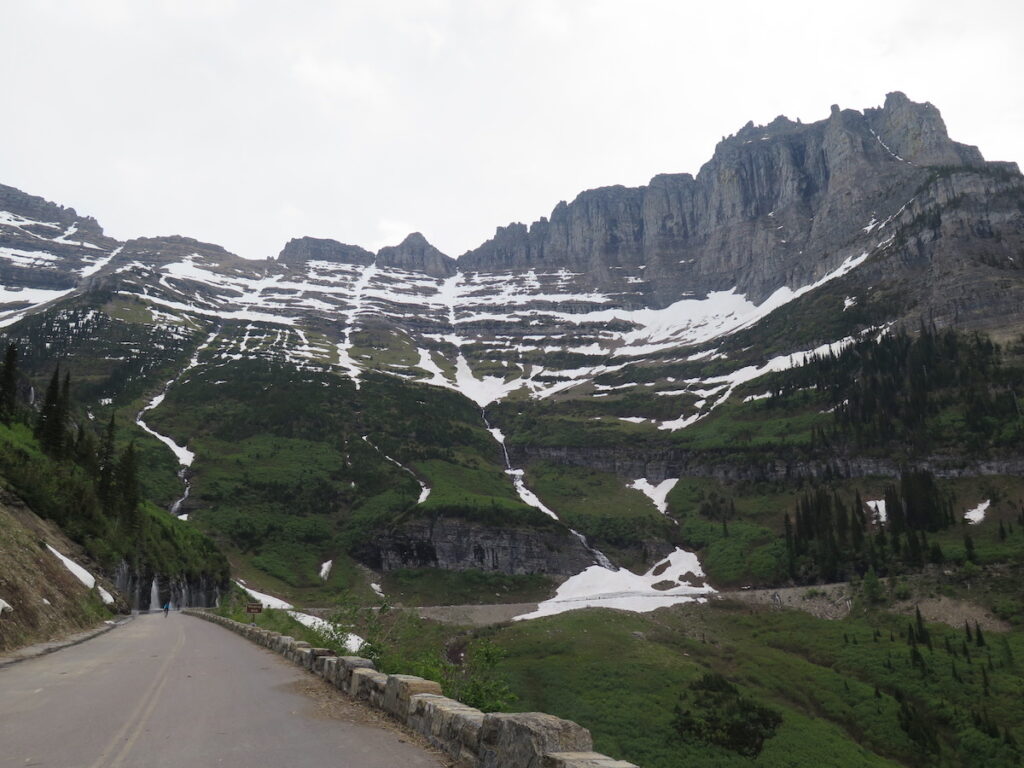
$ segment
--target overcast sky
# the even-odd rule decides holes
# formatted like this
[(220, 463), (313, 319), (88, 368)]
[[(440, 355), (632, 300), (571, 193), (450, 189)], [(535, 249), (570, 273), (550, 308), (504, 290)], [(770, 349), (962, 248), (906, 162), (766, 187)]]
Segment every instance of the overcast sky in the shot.
[(832, 103), (851, 108), (879, 106), (891, 89), (939, 106), (954, 139), (978, 145), (987, 158), (1024, 162), (1024, 3), (1005, 0), (874, 2), (684, 2), (680, 0), (378, 0), (371, 2), (224, 0), (0, 0), (0, 181), (94, 215), (113, 237), (182, 234), (217, 243), (249, 259), (274, 255), (289, 238), (310, 234), (379, 249), (416, 229), (451, 256), (477, 246), (509, 221), (532, 221), (584, 189), (611, 184), (640, 185), (658, 172), (697, 172), (719, 140), (748, 122), (766, 123), (781, 113), (808, 122), (826, 118)]

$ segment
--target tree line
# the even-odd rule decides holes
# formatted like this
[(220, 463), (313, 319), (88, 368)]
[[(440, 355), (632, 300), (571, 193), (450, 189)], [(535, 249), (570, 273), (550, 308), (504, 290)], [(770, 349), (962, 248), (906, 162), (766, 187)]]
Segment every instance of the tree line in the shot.
[(21, 424), (30, 427), (40, 449), (58, 468), (48, 479), (40, 476), (40, 464), (31, 462), (26, 451), (5, 451), (4, 471), (15, 483), (21, 477), (23, 487), (18, 490), (31, 497), (35, 488), (57, 486), (53, 493), (40, 495), (37, 511), (80, 533), (95, 533), (113, 523), (120, 537), (132, 541), (136, 549), (144, 536), (145, 517), (142, 512), (136, 452), (133, 442), (118, 452), (116, 444), (117, 428), (113, 414), (100, 436), (82, 420), (76, 420), (70, 372), (56, 365), (38, 410), (19, 400), (18, 348), (13, 342), (7, 346), (0, 378), (0, 421), (9, 428)]
[(821, 355), (808, 365), (794, 369), (779, 377), (768, 406), (780, 405), (783, 398), (811, 388), (824, 393), (833, 415), (833, 427), (816, 429), (815, 440), (821, 444), (845, 439), (865, 448), (900, 440), (923, 451), (944, 436), (928, 421), (950, 407), (959, 413), (957, 438), (962, 447), (975, 452), (992, 443), (1015, 443), (1024, 438), (1024, 421), (1019, 391), (1022, 379), (1020, 368), (1005, 365), (1001, 348), (982, 334), (962, 334), (950, 328), (943, 331), (922, 324), (916, 337), (902, 331), (860, 339), (839, 352)]

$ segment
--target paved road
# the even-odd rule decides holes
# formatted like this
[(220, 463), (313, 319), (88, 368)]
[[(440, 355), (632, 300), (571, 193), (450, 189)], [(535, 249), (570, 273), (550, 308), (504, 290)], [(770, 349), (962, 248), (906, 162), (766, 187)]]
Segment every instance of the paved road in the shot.
[(48, 768), (290, 768), (337, 766), (348, 768), (439, 768), (438, 759), (404, 741), (397, 732), (367, 725), (376, 716), (324, 689), (326, 685), (277, 656), (212, 623), (174, 613), (143, 615), (124, 626), (82, 644), (0, 670), (0, 767), (44, 766)]

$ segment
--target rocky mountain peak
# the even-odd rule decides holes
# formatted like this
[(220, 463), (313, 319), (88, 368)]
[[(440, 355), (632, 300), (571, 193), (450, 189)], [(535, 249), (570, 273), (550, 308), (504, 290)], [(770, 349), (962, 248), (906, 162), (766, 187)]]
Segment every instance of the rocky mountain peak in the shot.
[(871, 129), (891, 152), (908, 162), (918, 165), (979, 166), (984, 165), (984, 159), (977, 147), (956, 143), (949, 138), (945, 124), (938, 109), (929, 102), (919, 103), (911, 101), (903, 92), (895, 91), (887, 94), (882, 108), (869, 108), (864, 111), (864, 116)]
[(57, 237), (66, 242), (82, 242), (104, 248), (111, 248), (116, 245), (116, 241), (104, 235), (103, 229), (92, 216), (80, 216), (75, 209), (56, 204), (41, 197), (28, 194), (16, 188), (0, 184), (0, 211), (12, 216), (0, 221), (0, 225), (15, 226), (29, 233), (45, 238)]
[(456, 273), (456, 261), (442, 252), (434, 246), (419, 232), (412, 232), (399, 245), (381, 248), (376, 257), (378, 265), (411, 271), (422, 272), (434, 277), (448, 277)]
[(119, 252), (117, 261), (122, 264), (134, 261), (152, 265), (161, 265), (195, 259), (197, 258), (204, 263), (230, 269), (250, 269), (253, 263), (245, 260), (219, 245), (205, 242), (189, 237), (177, 235), (137, 238), (126, 241)]
[(374, 260), (374, 253), (355, 245), (344, 244), (332, 239), (325, 239), (309, 237), (291, 239), (281, 251), (277, 259), (280, 263), (290, 266), (300, 266), (309, 261), (323, 261), (335, 263), (366, 265), (371, 264)]

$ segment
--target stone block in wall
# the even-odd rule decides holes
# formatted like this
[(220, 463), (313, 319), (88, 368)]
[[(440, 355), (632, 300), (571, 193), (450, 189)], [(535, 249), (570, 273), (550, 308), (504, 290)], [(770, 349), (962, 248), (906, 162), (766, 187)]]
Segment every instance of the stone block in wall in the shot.
[(510, 765), (519, 768), (541, 768), (544, 755), (551, 753), (570, 752), (591, 752), (593, 747), (590, 731), (575, 723), (542, 713), (495, 713), (485, 715), (480, 731), (479, 768), (503, 768)]
[(326, 656), (317, 660), (318, 668), (318, 674), (326, 681), (335, 686), (336, 673), (338, 658), (335, 656)]
[(368, 701), (371, 706), (378, 709), (383, 709), (387, 678), (386, 674), (379, 673), (381, 676), (372, 678), (369, 687), (369, 696)]
[(290, 636), (282, 635), (278, 637), (275, 650), (284, 655), (290, 650), (296, 641)]
[(360, 700), (371, 700), (371, 694), (375, 689), (378, 681), (381, 686), (386, 684), (387, 675), (379, 672), (371, 668), (356, 668), (351, 671), (347, 693), (354, 698)]
[(384, 710), (404, 723), (409, 715), (410, 699), (414, 694), (429, 694), (442, 695), (440, 684), (417, 676), (396, 674), (387, 676), (383, 705)]
[(297, 648), (291, 651), (289, 658), (296, 664), (306, 669), (310, 669), (313, 656), (312, 648)]
[(336, 652), (331, 649), (325, 648), (312, 648), (311, 651), (310, 665), (308, 668), (312, 671), (318, 673), (322, 670), (322, 665), (318, 666), (318, 660), (330, 656), (336, 656)]
[(340, 690), (348, 692), (351, 674), (354, 669), (361, 668), (371, 669), (375, 671), (375, 665), (371, 660), (360, 657), (352, 656), (341, 656), (339, 659), (339, 664), (336, 676), (336, 685)]
[(481, 711), (450, 698), (426, 693), (411, 696), (407, 725), (425, 737), (430, 743), (446, 752), (460, 767), (464, 765), (476, 768), (479, 731), (485, 716)]
[(561, 753), (550, 753), (545, 755), (541, 764), (542, 768), (638, 768), (635, 764), (619, 760), (594, 752), (563, 752)]

